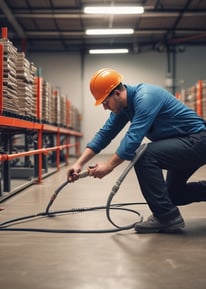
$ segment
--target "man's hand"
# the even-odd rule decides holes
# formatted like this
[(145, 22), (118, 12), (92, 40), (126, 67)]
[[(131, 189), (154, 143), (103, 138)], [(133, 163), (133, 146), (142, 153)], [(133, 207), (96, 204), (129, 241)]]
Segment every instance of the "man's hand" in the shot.
[(73, 182), (79, 179), (79, 174), (81, 170), (81, 167), (75, 166), (73, 166), (73, 167), (69, 169), (67, 174), (67, 178), (69, 182)]
[(87, 163), (96, 155), (94, 151), (89, 148), (86, 148), (85, 150), (79, 158), (72, 166), (68, 171), (67, 174), (67, 178), (69, 182), (73, 182), (79, 179), (79, 174), (81, 171), (83, 166)]
[(114, 169), (107, 163), (109, 162), (104, 162), (106, 163), (97, 163), (95, 167), (93, 168), (90, 167), (89, 170), (89, 175), (94, 177), (95, 178), (100, 178), (100, 179), (102, 178), (111, 172)]
[(71, 168), (68, 172), (68, 180), (69, 182), (73, 182), (79, 179), (79, 178), (83, 178), (88, 176), (92, 176), (93, 174), (92, 175), (92, 170), (97, 166), (95, 165), (91, 165), (85, 170), (81, 170), (80, 167), (77, 167), (77, 170), (75, 167)]
[[(112, 172), (115, 167), (119, 165), (123, 162), (123, 160), (119, 158), (117, 154), (114, 154), (109, 160), (103, 163), (98, 163), (94, 166), (89, 166), (87, 170), (88, 170), (88, 175), (92, 176), (95, 178), (102, 178), (111, 172)], [(69, 182), (73, 182), (79, 179), (79, 175), (82, 169), (83, 165), (84, 165), (96, 154), (88, 149), (87, 148), (88, 153), (85, 153), (85, 157), (81, 159), (84, 159), (84, 161), (77, 161), (68, 172), (68, 180)]]

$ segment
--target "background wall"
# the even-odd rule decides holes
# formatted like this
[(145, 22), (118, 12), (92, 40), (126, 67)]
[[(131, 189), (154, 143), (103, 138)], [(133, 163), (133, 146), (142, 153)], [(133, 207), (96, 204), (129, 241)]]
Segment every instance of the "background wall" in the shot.
[(82, 70), (81, 63), (82, 63), (80, 55), (77, 53), (70, 54), (66, 53), (60, 53), (56, 54), (48, 53), (37, 53), (28, 56), (29, 60), (35, 64), (36, 66), (41, 68), (41, 74), (44, 79), (51, 83), (52, 87), (59, 87), (62, 93), (66, 95), (72, 101), (73, 105), (82, 110)]
[(193, 47), (187, 47), (184, 53), (177, 53), (176, 60), (176, 77), (177, 81), (176, 82), (178, 86), (178, 90), (179, 89), (181, 85), (182, 87), (187, 88), (195, 84), (197, 80), (202, 79), (200, 80), (205, 80), (206, 78), (206, 47), (195, 47), (191, 46)]
[[(47, 80), (55, 87), (60, 87), (63, 94), (67, 95), (72, 102), (80, 111), (82, 115), (82, 131), (84, 135), (82, 142), (82, 150), (95, 133), (103, 124), (109, 115), (109, 111), (104, 110), (102, 106), (94, 107), (94, 100), (89, 90), (89, 81), (93, 73), (100, 68), (105, 67), (111, 67), (123, 74), (125, 83), (131, 84), (135, 84), (139, 82), (146, 82), (155, 84), (165, 86), (166, 82), (167, 66), (167, 56), (165, 52), (161, 53), (151, 51), (134, 55), (111, 55), (107, 56), (103, 55), (82, 55), (73, 53), (49, 54), (33, 54), (28, 56), (29, 60), (34, 62), (35, 65), (42, 68), (42, 76)], [(198, 79), (206, 79), (206, 59), (205, 57), (206, 47), (187, 47), (184, 53), (176, 53), (176, 90), (179, 90), (183, 87), (187, 88), (195, 84)], [(102, 152), (108, 154), (113, 153), (116, 149), (124, 131)]]

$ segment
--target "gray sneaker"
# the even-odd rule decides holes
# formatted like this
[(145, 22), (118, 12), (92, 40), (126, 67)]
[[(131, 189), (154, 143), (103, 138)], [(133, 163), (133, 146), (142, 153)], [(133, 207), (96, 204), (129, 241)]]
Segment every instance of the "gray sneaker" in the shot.
[(183, 219), (180, 215), (173, 219), (166, 222), (162, 222), (152, 215), (147, 219), (148, 220), (138, 223), (135, 224), (135, 230), (139, 233), (170, 233), (178, 231), (183, 228), (184, 228), (185, 224)]

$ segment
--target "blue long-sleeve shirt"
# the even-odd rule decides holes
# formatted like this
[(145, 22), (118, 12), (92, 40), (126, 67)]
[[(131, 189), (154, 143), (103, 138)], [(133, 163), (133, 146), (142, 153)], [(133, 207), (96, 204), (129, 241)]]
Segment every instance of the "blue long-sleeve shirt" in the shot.
[(144, 137), (146, 137), (152, 141), (174, 137), (182, 136), (198, 132), (205, 129), (204, 120), (196, 114), (193, 110), (189, 108), (177, 99), (170, 93), (166, 90), (158, 86), (147, 84), (139, 84), (135, 86), (126, 85), (127, 95), (127, 108), (122, 109), (117, 115), (111, 112), (108, 119), (100, 130), (96, 134), (92, 140), (86, 145), (96, 153), (98, 153), (103, 149), (112, 141), (127, 123), (129, 121), (131, 123), (127, 132), (121, 141), (119, 146), (116, 151), (119, 157), (124, 160), (131, 160), (134, 156), (136, 150), (141, 143)]

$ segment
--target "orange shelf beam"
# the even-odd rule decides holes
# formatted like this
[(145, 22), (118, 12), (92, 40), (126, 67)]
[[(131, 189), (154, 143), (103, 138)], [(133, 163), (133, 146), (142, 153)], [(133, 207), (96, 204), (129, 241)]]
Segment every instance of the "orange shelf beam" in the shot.
[(35, 129), (38, 130), (42, 129), (42, 124), (28, 121), (16, 118), (1, 116), (0, 117), (0, 125), (12, 128), (22, 128), (31, 130)]
[(47, 132), (52, 132), (57, 133), (59, 130), (59, 133), (63, 134), (67, 134), (73, 136), (81, 137), (83, 133), (75, 131), (69, 129), (63, 128), (58, 127), (46, 124), (43, 124), (20, 119), (16, 118), (8, 117), (4, 116), (0, 116), (0, 125), (5, 127), (16, 128), (22, 128), (30, 130), (41, 130)]
[(0, 157), (0, 161), (7, 161), (22, 157), (35, 155), (36, 154), (43, 154), (47, 155), (49, 151), (60, 151), (66, 148), (75, 147), (76, 144), (64, 144), (66, 145), (62, 145), (48, 148), (43, 148), (35, 150), (28, 151), (16, 153), (10, 154), (1, 154)]

